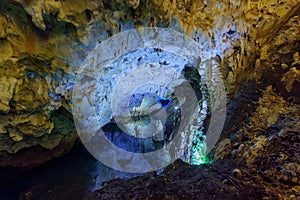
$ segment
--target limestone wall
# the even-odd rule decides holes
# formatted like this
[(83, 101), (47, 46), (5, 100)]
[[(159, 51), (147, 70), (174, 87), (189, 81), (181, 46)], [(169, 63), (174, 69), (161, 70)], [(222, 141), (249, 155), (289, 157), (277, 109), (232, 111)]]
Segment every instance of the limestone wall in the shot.
[[(293, 17), (300, 11), (300, 4), (298, 0), (274, 0), (270, 1), (254, 0), (221, 0), (217, 1), (201, 0), (101, 0), (74, 1), (68, 0), (57, 1), (53, 0), (2, 0), (0, 7), (0, 84), (1, 91), (0, 100), (0, 151), (4, 158), (12, 158), (8, 162), (0, 159), (0, 165), (14, 165), (23, 166), (44, 161), (52, 157), (60, 155), (69, 150), (76, 138), (75, 128), (72, 122), (71, 107), (71, 93), (74, 82), (74, 73), (79, 64), (96, 44), (115, 34), (132, 28), (152, 26), (167, 27), (183, 32), (192, 37), (211, 53), (211, 61), (206, 65), (213, 67), (214, 62), (221, 67), (229, 98), (233, 95), (239, 80), (249, 68), (254, 68), (258, 71), (253, 78), (260, 79), (264, 68), (283, 67), (285, 73), (281, 78), (285, 85), (286, 92), (293, 92), (293, 83), (299, 79), (299, 68), (295, 67), (299, 60), (299, 46), (295, 46), (293, 56), (293, 63), (279, 63), (275, 66), (267, 64), (279, 61), (275, 53), (279, 47), (299, 41), (299, 17)], [(14, 154), (25, 155), (28, 150), (41, 147), (45, 151), (53, 152), (38, 161), (31, 162), (18, 157), (19, 161)], [(288, 46), (280, 49), (280, 55), (290, 51)], [(290, 28), (282, 30), (281, 26), (287, 26)], [(63, 144), (66, 148), (58, 150)]]

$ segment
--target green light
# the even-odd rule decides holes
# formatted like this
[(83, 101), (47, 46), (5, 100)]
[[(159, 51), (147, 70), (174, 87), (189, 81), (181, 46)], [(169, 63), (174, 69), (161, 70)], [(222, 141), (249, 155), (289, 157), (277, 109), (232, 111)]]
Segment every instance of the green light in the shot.
[(211, 163), (211, 161), (206, 154), (207, 146), (205, 142), (206, 136), (202, 134), (204, 133), (201, 131), (196, 131), (196, 136), (193, 141), (192, 149), (192, 153), (191, 164), (196, 165)]

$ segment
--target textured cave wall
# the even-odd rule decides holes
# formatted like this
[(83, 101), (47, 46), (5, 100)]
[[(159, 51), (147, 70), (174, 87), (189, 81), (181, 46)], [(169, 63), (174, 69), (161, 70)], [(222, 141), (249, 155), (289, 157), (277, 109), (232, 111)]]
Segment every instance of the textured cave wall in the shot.
[[(220, 64), (228, 95), (230, 101), (241, 89), (240, 83), (246, 80), (252, 80), (268, 81), (263, 72), (270, 71), (276, 71), (275, 79), (282, 80), (283, 84), (279, 83), (274, 85), (282, 94), (288, 97), (292, 94), (299, 94), (294, 86), (299, 80), (299, 50), (299, 17), (295, 16), (299, 11), (300, 5), (298, 1), (239, 1), (232, 0), (224, 1), (189, 0), (130, 0), (124, 1), (118, 0), (110, 1), (102, 0), (74, 1), (66, 0), (62, 1), (46, 0), (29, 1), (19, 0), (0, 0), (0, 86), (1, 90), (0, 101), (0, 147), (1, 154), (0, 165), (25, 166), (40, 163), (69, 151), (77, 137), (70, 108), (72, 86), (74, 82), (74, 71), (90, 50), (96, 45), (96, 41), (100, 42), (112, 35), (131, 28), (152, 26), (167, 27), (184, 32), (193, 38), (215, 55), (208, 66), (212, 67), (214, 63)], [(281, 60), (282, 55), (287, 57), (286, 63)], [(235, 116), (229, 116), (228, 125)], [(36, 158), (31, 156), (34, 152), (38, 153)], [(283, 25), (291, 29), (280, 29)], [(290, 46), (291, 43), (294, 49), (290, 50)]]
[[(247, 29), (247, 34), (244, 38), (245, 45), (244, 54), (239, 54), (243, 49), (238, 49), (239, 53), (224, 58), (221, 62), (224, 72), (224, 76), (228, 81), (229, 93), (227, 118), (222, 137), (214, 150), (214, 162), (208, 165), (190, 166), (179, 161), (169, 166), (161, 176), (154, 176), (148, 175), (128, 180), (112, 180), (103, 188), (93, 193), (88, 199), (111, 198), (136, 199), (140, 198), (159, 199), (293, 199), (299, 199), (300, 187), (300, 162), (299, 158), (300, 152), (300, 123), (299, 119), (300, 113), (300, 87), (299, 74), (300, 64), (299, 60), (300, 42), (300, 3), (296, 1), (289, 1), (293, 6), (285, 8), (279, 6), (266, 8), (259, 0), (250, 5), (254, 8), (241, 18)], [(239, 61), (245, 64), (238, 65)], [(286, 3), (277, 2), (281, 5)]]
[[(257, 198), (286, 199), (297, 199), (300, 190), (300, 164), (299, 159), (300, 125), (299, 121), (300, 111), (299, 105), (300, 101), (299, 90), (300, 86), (299, 75), (300, 64), (299, 60), (300, 40), (300, 28), (299, 23), (300, 11), (298, 2), (297, 10), (286, 19), (284, 24), (271, 31), (272, 37), (267, 38), (261, 50), (257, 52), (255, 62), (246, 71), (248, 75), (241, 78), (233, 99), (230, 105), (240, 110), (233, 112), (224, 133), (227, 137), (220, 141), (215, 150), (214, 159), (219, 164), (235, 169), (232, 173), (236, 176), (238, 180), (242, 180), (241, 183), (246, 185), (248, 177), (254, 181), (250, 185), (262, 191), (256, 193)], [(268, 51), (262, 50), (265, 48), (269, 49)], [(236, 125), (238, 121), (241, 125)]]

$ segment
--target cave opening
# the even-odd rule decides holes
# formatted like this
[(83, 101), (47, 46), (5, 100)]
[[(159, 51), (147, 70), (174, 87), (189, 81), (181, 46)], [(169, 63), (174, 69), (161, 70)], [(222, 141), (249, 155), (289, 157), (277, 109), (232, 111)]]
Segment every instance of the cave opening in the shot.
[[(103, 129), (106, 135), (115, 145), (120, 145), (127, 150), (131, 149), (135, 152), (144, 153), (150, 151), (154, 151), (171, 141), (178, 132), (180, 122), (181, 118), (181, 114), (179, 102), (174, 93), (174, 92), (165, 86), (152, 84), (146, 84), (139, 88), (130, 96), (129, 105), (129, 110), (130, 116), (136, 125), (148, 126), (151, 120), (159, 120), (163, 121), (163, 129), (162, 133), (155, 136), (149, 137), (136, 138), (133, 136), (129, 135), (116, 124), (114, 118), (107, 124), (103, 127)], [(198, 101), (202, 108), (200, 113), (199, 120), (201, 119), (203, 125), (209, 121), (207, 115), (209, 102), (204, 100), (202, 96), (207, 96), (208, 92), (203, 85), (201, 88), (201, 77), (197, 69), (188, 63), (182, 69), (181, 73), (187, 83), (191, 85), (196, 95)], [(202, 126), (197, 128), (196, 134), (193, 139), (191, 147), (192, 154), (190, 156), (189, 164), (201, 164), (210, 162), (205, 155), (205, 147), (206, 149), (205, 140), (205, 127)], [(155, 112), (159, 112), (162, 108), (167, 116), (155, 116)], [(169, 65), (173, 65), (173, 60), (163, 61), (164, 65), (167, 61)], [(129, 55), (126, 55), (127, 59)]]

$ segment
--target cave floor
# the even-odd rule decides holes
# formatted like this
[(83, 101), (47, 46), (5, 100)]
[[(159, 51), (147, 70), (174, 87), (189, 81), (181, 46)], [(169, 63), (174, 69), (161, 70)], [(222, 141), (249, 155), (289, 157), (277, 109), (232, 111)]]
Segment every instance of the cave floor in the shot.
[(300, 187), (299, 167), (300, 143), (300, 111), (299, 106), (294, 104), (287, 108), (290, 112), (280, 115), (276, 123), (266, 129), (256, 130), (247, 126), (247, 130), (234, 132), (231, 136), (222, 138), (214, 151), (214, 161), (210, 164), (206, 164), (198, 166), (191, 166), (179, 160), (169, 166), (159, 175), (151, 172), (141, 176), (116, 171), (102, 165), (87, 152), (84, 147), (78, 144), (68, 155), (52, 160), (41, 166), (28, 171), (1, 169), (1, 195), (5, 199), (60, 199), (64, 200), (89, 199), (251, 199), (299, 199)]

